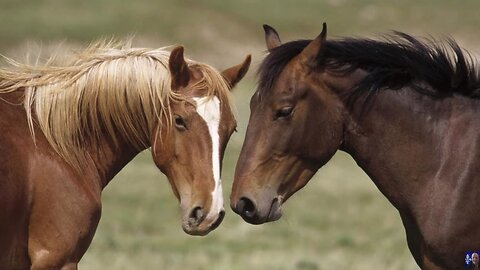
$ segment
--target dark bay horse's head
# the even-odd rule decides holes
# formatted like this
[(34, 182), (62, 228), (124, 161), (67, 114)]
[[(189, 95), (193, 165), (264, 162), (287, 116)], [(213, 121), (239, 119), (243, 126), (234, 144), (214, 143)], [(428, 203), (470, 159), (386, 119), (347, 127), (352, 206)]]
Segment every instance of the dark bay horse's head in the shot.
[(258, 224), (279, 219), (281, 215), (281, 204), (306, 184), (316, 171), (331, 158), (342, 143), (343, 135), (344, 106), (338, 96), (331, 91), (324, 80), (326, 72), (322, 69), (321, 62), (326, 36), (326, 24), (317, 38), (298, 50), (294, 56), (285, 56), (282, 44), (276, 31), (268, 26), (264, 26), (267, 46), (270, 54), (264, 61), (260, 69), (260, 84), (250, 103), (251, 114), (243, 147), (237, 164), (231, 199), (231, 208), (249, 223)]
[(217, 227), (221, 222), (224, 216), (223, 197), (220, 177), (223, 155), (228, 141), (236, 126), (236, 122), (229, 103), (228, 92), (247, 72), (250, 62), (250, 55), (242, 63), (226, 70), (221, 74), (214, 72), (212, 68), (202, 64), (188, 64), (183, 55), (183, 47), (177, 47), (171, 53), (169, 61), (169, 67), (171, 75), (171, 89), (182, 97), (170, 103), (170, 112), (173, 117), (172, 129), (163, 129), (152, 136), (152, 145), (154, 161), (160, 169), (168, 178), (174, 193), (180, 201), (183, 216), (182, 225), (185, 232), (194, 235), (204, 235)]

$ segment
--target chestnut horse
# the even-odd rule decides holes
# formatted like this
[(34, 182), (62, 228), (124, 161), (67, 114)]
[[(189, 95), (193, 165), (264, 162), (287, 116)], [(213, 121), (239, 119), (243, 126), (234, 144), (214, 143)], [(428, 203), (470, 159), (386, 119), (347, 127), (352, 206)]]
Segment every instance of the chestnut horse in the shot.
[(208, 65), (184, 59), (182, 46), (177, 47), (170, 53), (162, 49), (122, 48), (106, 43), (87, 49), (62, 66), (33, 67), (14, 63), (14, 68), (0, 72), (0, 269), (74, 269), (90, 244), (100, 218), (102, 190), (119, 171), (141, 151), (150, 147), (155, 164), (168, 178), (174, 193), (180, 202), (183, 216), (182, 225), (185, 232), (194, 235), (205, 235), (221, 223), (224, 213), (220, 171), (224, 150), (236, 124), (230, 105), (230, 90), (247, 72), (250, 62), (250, 56), (242, 63), (220, 73)]
[(230, 206), (248, 222), (256, 224), (277, 220), (281, 215), (281, 206), (290, 196), (303, 187), (319, 168), (327, 162), (338, 149), (348, 152), (399, 212), (405, 228), (408, 246), (418, 265), (424, 269), (462, 269), (466, 252), (480, 250), (480, 197), (477, 193), (480, 189), (480, 120), (480, 79), (472, 58), (451, 39), (444, 43), (433, 40), (423, 41), (403, 33), (396, 33), (379, 40), (346, 38), (326, 41), (326, 24), (317, 39), (295, 41), (282, 44), (276, 31), (268, 26), (264, 26), (269, 53), (259, 69), (259, 85), (250, 102), (251, 114), (245, 140), (236, 169)]

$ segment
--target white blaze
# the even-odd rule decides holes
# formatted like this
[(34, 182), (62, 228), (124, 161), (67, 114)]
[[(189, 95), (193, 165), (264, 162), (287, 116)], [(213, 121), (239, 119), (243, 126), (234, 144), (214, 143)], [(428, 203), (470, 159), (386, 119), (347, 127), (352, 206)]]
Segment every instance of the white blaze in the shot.
[(208, 219), (219, 214), (220, 211), (223, 210), (223, 196), (220, 175), (219, 137), (220, 111), (220, 100), (216, 97), (211, 98), (207, 97), (200, 98), (194, 98), (197, 106), (196, 111), (205, 121), (207, 125), (211, 139), (212, 145), (212, 166), (213, 176), (215, 183), (214, 189), (212, 192), (212, 204), (209, 212), (206, 218)]

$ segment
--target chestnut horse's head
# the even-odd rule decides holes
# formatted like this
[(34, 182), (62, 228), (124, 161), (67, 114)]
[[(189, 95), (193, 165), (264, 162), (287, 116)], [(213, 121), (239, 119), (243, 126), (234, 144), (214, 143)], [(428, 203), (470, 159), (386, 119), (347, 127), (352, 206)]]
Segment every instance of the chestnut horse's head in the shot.
[(182, 225), (185, 232), (194, 235), (204, 235), (217, 227), (221, 222), (224, 216), (223, 197), (220, 175), (223, 156), (228, 141), (236, 126), (236, 122), (229, 103), (229, 91), (246, 73), (250, 64), (250, 55), (242, 63), (226, 70), (221, 74), (205, 64), (193, 63), (184, 59), (183, 52), (183, 47), (177, 47), (171, 53), (169, 61), (169, 67), (171, 75), (171, 87), (177, 96), (170, 104), (171, 128), (157, 129), (152, 137), (152, 152), (155, 163), (168, 178), (176, 197), (180, 200), (183, 218)]
[(344, 106), (338, 96), (331, 91), (325, 79), (327, 73), (323, 68), (322, 64), (326, 35), (326, 24), (319, 36), (312, 41), (298, 41), (281, 45), (277, 31), (268, 26), (264, 26), (267, 46), (270, 53), (263, 62), (259, 72), (259, 87), (251, 99), (250, 104), (251, 114), (243, 147), (237, 164), (231, 199), (231, 208), (249, 223), (258, 224), (279, 219), (281, 215), (281, 204), (306, 184), (316, 171), (331, 158), (343, 141), (343, 130)]

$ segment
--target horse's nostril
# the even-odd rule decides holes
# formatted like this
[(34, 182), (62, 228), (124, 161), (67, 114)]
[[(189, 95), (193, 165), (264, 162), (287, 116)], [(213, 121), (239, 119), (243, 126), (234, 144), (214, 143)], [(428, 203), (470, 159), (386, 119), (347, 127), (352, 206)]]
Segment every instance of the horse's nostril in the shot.
[(200, 224), (204, 217), (203, 208), (198, 206), (194, 208), (193, 208), (189, 216), (189, 224), (192, 225), (196, 225)]
[(255, 205), (252, 200), (249, 199), (245, 197), (242, 197), (239, 201), (237, 205), (237, 211), (243, 216), (250, 219), (254, 217), (256, 213), (256, 209)]

